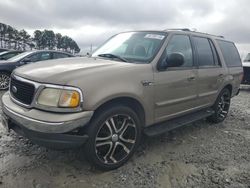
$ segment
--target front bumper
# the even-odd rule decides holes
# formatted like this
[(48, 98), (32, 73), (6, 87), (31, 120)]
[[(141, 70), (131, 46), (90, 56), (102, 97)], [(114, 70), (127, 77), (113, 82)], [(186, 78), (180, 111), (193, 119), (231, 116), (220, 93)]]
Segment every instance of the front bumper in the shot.
[(86, 135), (73, 134), (72, 130), (73, 131), (83, 127), (89, 122), (93, 114), (93, 111), (89, 111), (74, 113), (63, 113), (47, 112), (36, 109), (29, 109), (22, 107), (18, 105), (12, 101), (8, 92), (3, 95), (2, 100), (2, 108), (3, 118), (7, 119), (9, 129), (12, 129), (19, 134), (23, 135), (31, 140), (36, 143), (43, 146), (61, 149), (64, 148), (70, 148), (80, 146), (87, 140), (88, 136)]

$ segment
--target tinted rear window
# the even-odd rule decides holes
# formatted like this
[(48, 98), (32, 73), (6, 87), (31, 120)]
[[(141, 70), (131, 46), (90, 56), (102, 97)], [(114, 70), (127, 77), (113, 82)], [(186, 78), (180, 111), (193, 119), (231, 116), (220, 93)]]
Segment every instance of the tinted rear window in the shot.
[(225, 41), (217, 40), (218, 43), (222, 52), (225, 62), (229, 68), (230, 67), (242, 66), (241, 60), (237, 49), (234, 44), (235, 43)]
[(214, 57), (211, 47), (211, 46), (208, 39), (207, 38), (197, 37), (193, 37), (194, 40), (196, 45), (197, 54), (198, 56), (199, 66), (215, 66)]
[(62, 53), (54, 53), (54, 57), (52, 58), (56, 59), (60, 58), (64, 58), (71, 57), (69, 55)]

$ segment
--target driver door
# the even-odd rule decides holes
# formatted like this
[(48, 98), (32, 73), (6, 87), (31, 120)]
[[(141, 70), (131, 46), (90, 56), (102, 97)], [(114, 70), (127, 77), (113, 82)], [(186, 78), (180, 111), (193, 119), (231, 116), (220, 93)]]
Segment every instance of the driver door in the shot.
[(197, 70), (194, 65), (193, 56), (193, 51), (189, 36), (187, 35), (173, 35), (169, 41), (167, 46), (165, 50), (159, 63), (164, 64), (165, 62), (167, 67), (167, 60), (169, 56), (173, 53), (181, 53), (184, 57), (184, 64), (178, 67), (169, 67), (164, 70), (160, 70), (157, 72), (155, 72), (155, 122), (163, 121), (186, 113), (193, 110), (197, 107), (198, 94), (197, 89)]

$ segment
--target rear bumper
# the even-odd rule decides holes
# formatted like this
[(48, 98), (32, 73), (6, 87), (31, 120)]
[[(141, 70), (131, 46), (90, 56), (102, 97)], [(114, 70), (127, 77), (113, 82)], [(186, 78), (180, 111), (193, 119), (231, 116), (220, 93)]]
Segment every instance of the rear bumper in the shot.
[(7, 91), (7, 93), (2, 96), (2, 118), (6, 122), (9, 129), (12, 129), (16, 132), (28, 138), (33, 141), (33, 142), (46, 147), (55, 148), (59, 149), (76, 147), (80, 146), (84, 144), (89, 137), (86, 135), (81, 135), (77, 134), (77, 130), (85, 126), (89, 121), (93, 115), (93, 111), (88, 111), (76, 113), (61, 113), (47, 112), (35, 109), (27, 109), (18, 105), (12, 101)]

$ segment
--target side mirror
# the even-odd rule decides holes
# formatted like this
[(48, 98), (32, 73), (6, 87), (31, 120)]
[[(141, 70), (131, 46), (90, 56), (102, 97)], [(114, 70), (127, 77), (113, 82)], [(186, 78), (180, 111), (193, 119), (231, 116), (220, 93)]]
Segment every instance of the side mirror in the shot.
[(158, 64), (158, 69), (163, 71), (167, 69), (169, 67), (179, 67), (183, 65), (184, 63), (184, 58), (183, 54), (179, 53), (175, 52), (177, 53), (173, 53), (169, 55), (163, 59), (162, 60), (160, 64)]
[(166, 67), (179, 67), (183, 65), (184, 63), (184, 55), (181, 53), (173, 53), (171, 54), (170, 54), (166, 60)]

